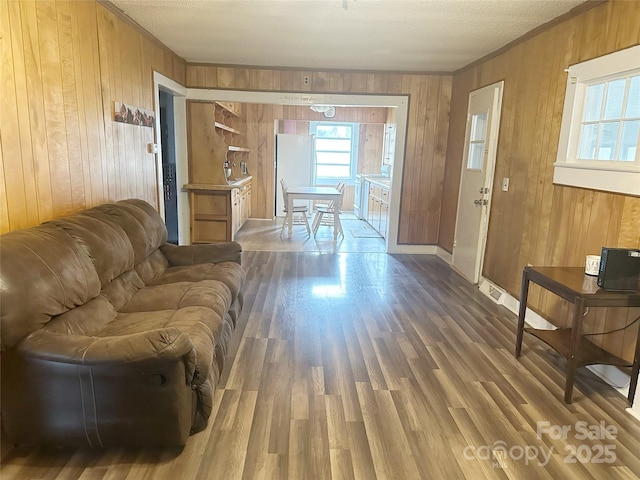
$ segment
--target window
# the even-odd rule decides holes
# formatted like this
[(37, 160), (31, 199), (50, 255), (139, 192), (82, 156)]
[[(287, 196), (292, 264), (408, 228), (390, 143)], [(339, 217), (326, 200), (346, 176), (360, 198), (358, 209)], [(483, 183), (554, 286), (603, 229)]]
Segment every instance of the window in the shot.
[(473, 114), (471, 128), (468, 153), (467, 166), (467, 170), (482, 170), (484, 156), (486, 135), (487, 121), (487, 112), (477, 114)]
[(356, 171), (358, 136), (358, 124), (349, 123), (319, 122), (312, 125), (311, 131), (315, 133), (315, 163), (314, 174), (315, 184), (334, 184), (340, 181), (350, 181), (354, 179)]
[(554, 172), (554, 183), (635, 195), (640, 195), (640, 153), (638, 147), (640, 135), (640, 45), (572, 66), (568, 70), (567, 86), (557, 159)]

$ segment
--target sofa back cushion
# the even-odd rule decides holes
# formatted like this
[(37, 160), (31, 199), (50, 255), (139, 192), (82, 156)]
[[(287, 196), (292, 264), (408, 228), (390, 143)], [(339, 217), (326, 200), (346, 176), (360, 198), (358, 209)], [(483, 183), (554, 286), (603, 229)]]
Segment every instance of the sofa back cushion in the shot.
[(92, 261), (95, 267), (101, 282), (101, 286), (104, 287), (121, 274), (133, 268), (134, 262), (134, 251), (129, 238), (122, 227), (113, 221), (111, 217), (98, 209), (94, 208), (71, 216), (65, 217), (49, 222), (65, 230), (78, 245), (83, 248)]
[(54, 224), (44, 224), (36, 227), (7, 233), (0, 240), (0, 306), (0, 316), (1, 346), (2, 350), (13, 347), (31, 332), (40, 328), (52, 318), (85, 303), (99, 294), (101, 286), (100, 280), (93, 263), (86, 250), (73, 241), (66, 231)]
[(167, 232), (165, 224), (158, 212), (149, 204), (143, 200), (129, 199), (110, 204), (101, 205), (95, 208), (105, 213), (126, 232), (133, 248), (136, 265), (140, 263), (167, 241)]

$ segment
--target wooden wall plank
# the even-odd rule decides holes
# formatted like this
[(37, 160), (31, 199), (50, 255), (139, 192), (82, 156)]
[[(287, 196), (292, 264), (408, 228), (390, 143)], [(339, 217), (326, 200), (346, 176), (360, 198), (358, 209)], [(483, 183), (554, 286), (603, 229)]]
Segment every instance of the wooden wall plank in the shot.
[(56, 10), (54, 1), (45, 0), (36, 2), (36, 12), (41, 65), (43, 78), (46, 79), (46, 85), (43, 89), (44, 95), (44, 114), (48, 148), (50, 159), (50, 168), (54, 213), (56, 217), (74, 212), (71, 188), (69, 157), (64, 111), (61, 63)]
[[(5, 28), (13, 22), (12, 37), (3, 35), (2, 50), (2, 112), (2, 171), (5, 182), (2, 199), (6, 202), (3, 212), (2, 232), (8, 231), (12, 228), (20, 228), (23, 222), (28, 223), (33, 221), (33, 209), (27, 209), (28, 195), (29, 190), (35, 191), (34, 178), (29, 176), (29, 171), (33, 172), (33, 157), (31, 147), (29, 143), (30, 133), (28, 128), (27, 110), (23, 109), (18, 105), (17, 98), (19, 94), (26, 95), (26, 75), (24, 63), (19, 53), (22, 47), (20, 11), (17, 4), (10, 5), (5, 2), (0, 7), (2, 24)], [(21, 162), (21, 154), (24, 147), (25, 162)], [(37, 206), (34, 214), (37, 219)], [(36, 197), (34, 192), (30, 198)], [(17, 51), (14, 60), (14, 50)], [(25, 179), (25, 169), (28, 173)]]
[[(39, 221), (54, 216), (54, 207), (51, 174), (49, 160), (49, 152), (44, 113), (44, 90), (41, 82), (42, 74), (39, 44), (38, 39), (39, 33), (35, 6), (35, 2), (19, 2), (24, 49), (22, 52), (27, 83), (26, 98), (18, 99), (18, 108), (28, 108), (29, 114), (29, 128), (31, 137), (33, 160), (37, 193), (37, 203), (33, 205), (34, 199), (27, 199), (31, 209), (37, 209), (39, 214)], [(33, 218), (25, 218), (25, 226), (33, 224)], [(14, 58), (20, 57), (21, 53), (14, 47)], [(23, 227), (16, 225), (12, 225), (11, 229)], [(6, 182), (12, 182), (7, 177)], [(11, 195), (8, 200), (12, 201)]]

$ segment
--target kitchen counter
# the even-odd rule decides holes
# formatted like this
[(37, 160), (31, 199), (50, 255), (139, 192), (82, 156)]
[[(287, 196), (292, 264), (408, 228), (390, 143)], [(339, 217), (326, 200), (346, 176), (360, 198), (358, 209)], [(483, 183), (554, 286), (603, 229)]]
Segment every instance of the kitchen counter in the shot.
[(371, 183), (379, 186), (385, 188), (389, 189), (390, 187), (390, 179), (386, 178), (374, 177), (365, 177), (365, 181), (369, 181)]
[(226, 190), (230, 190), (244, 186), (250, 182), (252, 178), (250, 175), (241, 179), (236, 180), (233, 182), (225, 184), (207, 184), (201, 183), (186, 184), (182, 187), (187, 190), (214, 191)]

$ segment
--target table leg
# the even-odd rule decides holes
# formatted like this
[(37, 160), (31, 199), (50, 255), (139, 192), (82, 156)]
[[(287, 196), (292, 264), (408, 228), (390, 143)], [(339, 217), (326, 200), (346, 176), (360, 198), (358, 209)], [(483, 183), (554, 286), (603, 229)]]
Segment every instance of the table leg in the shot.
[(628, 400), (631, 406), (633, 406), (634, 398), (637, 386), (638, 381), (638, 377), (640, 370), (640, 328), (638, 328), (638, 335), (636, 341), (636, 346), (633, 361), (631, 376), (631, 378), (628, 395)]
[(570, 355), (568, 360), (564, 399), (565, 403), (570, 404), (571, 402), (572, 393), (577, 366), (577, 354), (581, 336), (581, 326), (584, 309), (584, 300), (580, 297), (574, 305), (573, 317), (571, 331)]
[(522, 278), (519, 310), (516, 342), (515, 357), (518, 358), (521, 354), (521, 350), (523, 338), (525, 319), (528, 297), (529, 283), (528, 272), (523, 270)]

